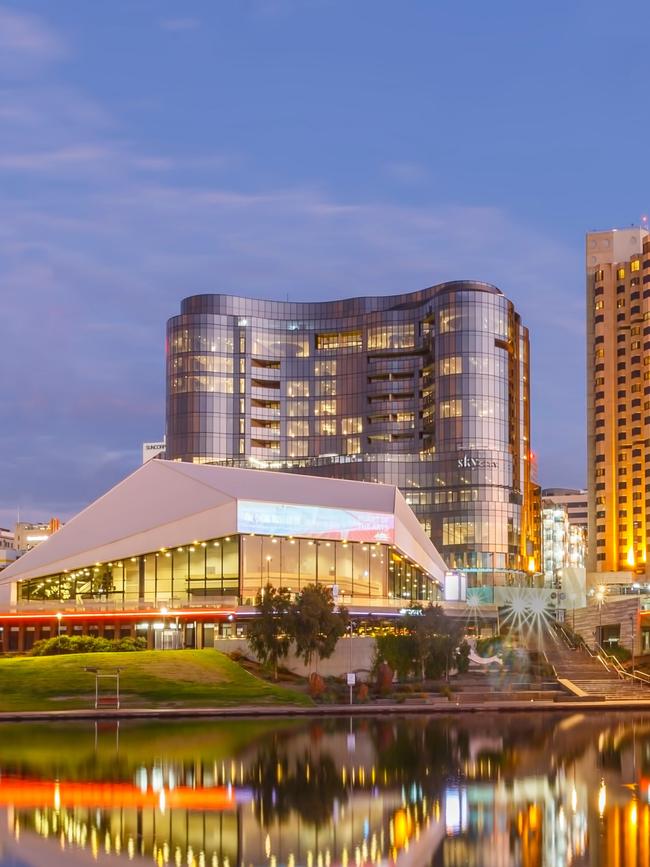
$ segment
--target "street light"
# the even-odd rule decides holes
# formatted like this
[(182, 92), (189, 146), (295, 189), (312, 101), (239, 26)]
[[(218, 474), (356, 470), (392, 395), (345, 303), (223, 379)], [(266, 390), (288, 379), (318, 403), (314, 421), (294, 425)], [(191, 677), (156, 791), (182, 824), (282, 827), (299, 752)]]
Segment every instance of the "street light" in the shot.
[(61, 633), (61, 623), (63, 616), (62, 612), (58, 612), (56, 613), (56, 617), (58, 624), (58, 637), (60, 637)]
[(268, 555), (267, 555), (266, 559), (267, 565), (267, 587), (270, 583), (270, 564), (272, 560), (272, 556)]

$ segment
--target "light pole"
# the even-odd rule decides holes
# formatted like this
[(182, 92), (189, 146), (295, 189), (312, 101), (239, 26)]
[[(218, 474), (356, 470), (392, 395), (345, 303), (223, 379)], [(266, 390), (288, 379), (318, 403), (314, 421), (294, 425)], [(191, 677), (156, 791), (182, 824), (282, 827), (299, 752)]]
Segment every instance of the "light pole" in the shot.
[(61, 635), (61, 623), (63, 616), (64, 615), (60, 612), (56, 612), (56, 617), (58, 625), (58, 631), (57, 633), (59, 638)]
[(272, 560), (272, 556), (268, 555), (267, 555), (266, 559), (267, 565), (267, 587), (270, 583), (270, 565)]

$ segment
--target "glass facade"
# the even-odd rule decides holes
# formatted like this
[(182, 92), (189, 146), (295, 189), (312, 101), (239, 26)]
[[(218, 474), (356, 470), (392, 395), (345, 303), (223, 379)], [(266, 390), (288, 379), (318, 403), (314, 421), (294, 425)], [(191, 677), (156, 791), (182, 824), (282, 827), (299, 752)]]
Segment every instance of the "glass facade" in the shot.
[(323, 583), (336, 588), (337, 597), (343, 604), (357, 600), (368, 600), (381, 604), (381, 600), (432, 601), (438, 598), (438, 585), (417, 566), (391, 545), (362, 542), (236, 534), (229, 536), (143, 554), (112, 562), (93, 564), (73, 571), (55, 574), (21, 582), (18, 586), (20, 601), (61, 601), (84, 605), (93, 601), (109, 603), (117, 609), (207, 604), (228, 598), (244, 605), (254, 604), (258, 592), (268, 583), (289, 588), (294, 593), (311, 583)]
[(180, 315), (169, 320), (167, 335), (167, 458), (176, 460), (223, 463), (395, 484), (399, 487), (450, 568), (466, 569), (471, 586), (534, 583), (541, 564), (531, 492), (528, 334), (511, 302), (493, 285), (475, 282), (453, 282), (409, 294), (316, 303), (262, 301), (223, 295), (197, 295), (183, 300)]

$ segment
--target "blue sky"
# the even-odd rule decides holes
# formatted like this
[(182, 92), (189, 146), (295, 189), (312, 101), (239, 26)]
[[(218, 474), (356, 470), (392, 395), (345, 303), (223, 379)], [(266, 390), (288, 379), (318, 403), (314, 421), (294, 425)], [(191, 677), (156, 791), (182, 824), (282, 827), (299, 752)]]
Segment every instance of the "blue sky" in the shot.
[(69, 516), (138, 465), (142, 440), (160, 438), (164, 424), (163, 347), (165, 321), (188, 293), (218, 291), (301, 300), (412, 290), (446, 279), (476, 278), (497, 283), (514, 302), (531, 331), (534, 441), (542, 485), (581, 485), (585, 479), (583, 242), (587, 229), (636, 224), (647, 207), (644, 152), (647, 7), (634, 0), (529, 3), (475, 0), (118, 0), (100, 4), (81, 0), (0, 0), (0, 252), (2, 396), (0, 522), (10, 524), (19, 506), (24, 517)]

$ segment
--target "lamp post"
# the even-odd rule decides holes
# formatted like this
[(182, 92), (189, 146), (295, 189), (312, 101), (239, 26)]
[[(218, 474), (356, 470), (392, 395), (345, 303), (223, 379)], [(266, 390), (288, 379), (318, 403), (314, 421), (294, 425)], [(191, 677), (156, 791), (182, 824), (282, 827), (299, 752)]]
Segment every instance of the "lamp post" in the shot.
[(57, 634), (59, 638), (61, 634), (61, 623), (63, 616), (62, 612), (56, 612), (56, 617), (58, 625), (58, 629)]
[(272, 560), (272, 556), (268, 555), (267, 555), (266, 559), (267, 565), (267, 587), (270, 583), (270, 564)]

